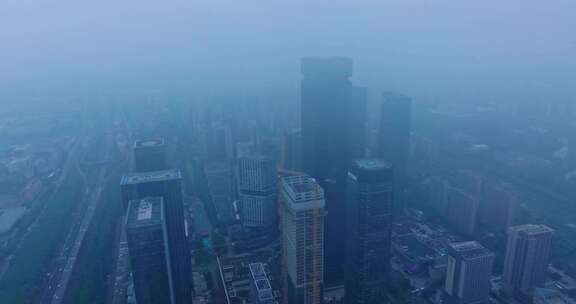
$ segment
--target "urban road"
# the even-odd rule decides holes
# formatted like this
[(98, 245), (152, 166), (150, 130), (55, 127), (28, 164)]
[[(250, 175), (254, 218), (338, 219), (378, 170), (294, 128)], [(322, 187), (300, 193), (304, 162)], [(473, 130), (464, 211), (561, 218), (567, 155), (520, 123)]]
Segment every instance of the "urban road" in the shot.
[[(129, 261), (128, 248), (125, 229), (123, 229), (122, 225), (118, 225), (117, 229), (115, 254), (113, 270), (110, 279), (110, 286), (107, 297), (107, 303), (118, 304), (126, 304), (126, 288), (129, 278)], [(125, 134), (128, 143), (133, 143), (133, 137), (131, 129), (128, 123), (125, 112), (122, 112), (122, 119), (124, 131), (124, 136)], [(128, 168), (133, 168), (133, 157), (130, 145), (127, 145), (124, 153), (128, 163)]]
[[(58, 190), (63, 184), (65, 180), (69, 175), (70, 170), (75, 169), (74, 164), (77, 155), (79, 144), (78, 145), (79, 140), (76, 138), (64, 164), (63, 169), (60, 173), (57, 181), (55, 182), (53, 190), (50, 195), (58, 192)], [(44, 203), (42, 209), (33, 222), (20, 237), (17, 244), (14, 249), (13, 252), (20, 248), (22, 243), (28, 236), (36, 227), (39, 219), (43, 216), (48, 204)], [(0, 280), (3, 277), (10, 266), (14, 256), (13, 253), (6, 257), (4, 263), (0, 267)]]
[[(65, 241), (52, 266), (52, 270), (47, 273), (47, 277), (42, 287), (42, 292), (35, 303), (42, 304), (59, 304), (64, 302), (68, 284), (73, 273), (80, 250), (98, 204), (104, 187), (108, 171), (107, 166), (103, 166), (98, 169), (98, 174), (94, 182), (91, 182), (81, 169), (79, 163), (77, 163), (78, 168), (86, 185), (84, 199), (81, 212), (76, 216), (75, 220), (70, 229)], [(114, 139), (113, 134), (106, 134), (105, 146), (104, 149), (105, 152), (104, 161), (110, 160)]]

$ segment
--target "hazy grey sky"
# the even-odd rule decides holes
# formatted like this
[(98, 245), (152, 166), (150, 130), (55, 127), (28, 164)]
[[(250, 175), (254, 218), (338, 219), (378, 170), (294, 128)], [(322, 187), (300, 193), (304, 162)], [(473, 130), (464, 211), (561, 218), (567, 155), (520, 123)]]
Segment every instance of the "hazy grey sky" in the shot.
[(202, 87), (219, 83), (226, 85), (298, 85), (298, 58), (305, 55), (345, 55), (355, 58), (357, 82), (376, 88), (396, 88), (418, 92), (468, 91), (478, 88), (552, 87), (561, 91), (574, 86), (576, 77), (576, 0), (486, 0), (478, 1), (446, 0), (357, 0), (335, 1), (295, 0), (231, 0), (145, 1), (0, 0), (0, 90), (40, 90), (51, 87), (64, 92), (69, 87), (106, 88), (110, 87), (145, 88), (149, 89), (176, 86)]

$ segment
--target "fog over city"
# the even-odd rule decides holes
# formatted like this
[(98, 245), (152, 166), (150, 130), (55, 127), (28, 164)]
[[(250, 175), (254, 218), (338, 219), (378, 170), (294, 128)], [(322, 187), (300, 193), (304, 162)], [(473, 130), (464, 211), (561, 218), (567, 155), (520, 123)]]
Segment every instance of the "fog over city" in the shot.
[(78, 1), (0, 0), (0, 304), (576, 304), (576, 0), (270, 0)]
[(301, 0), (281, 1), (171, 1), (165, 4), (154, 1), (100, 1), (85, 3), (74, 1), (26, 1), (4, 0), (0, 12), (0, 68), (0, 82), (4, 93), (17, 92), (26, 95), (33, 92), (56, 91), (64, 95), (77, 90), (128, 90), (176, 88), (204, 89), (231, 86), (294, 86), (298, 78), (298, 58), (308, 55), (340, 55), (355, 58), (355, 78), (371, 88), (399, 88), (422, 97), (457, 96), (477, 100), (479, 90), (497, 98), (501, 95), (526, 98), (543, 95), (574, 93), (576, 39), (574, 35), (576, 2), (569, 0), (555, 0), (545, 3), (533, 0), (496, 1), (408, 0), (308, 1)]

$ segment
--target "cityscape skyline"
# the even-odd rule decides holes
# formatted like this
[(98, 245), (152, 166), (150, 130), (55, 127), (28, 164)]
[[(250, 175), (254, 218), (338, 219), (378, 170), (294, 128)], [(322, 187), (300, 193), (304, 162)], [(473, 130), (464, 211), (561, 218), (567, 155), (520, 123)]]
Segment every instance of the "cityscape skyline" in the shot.
[(404, 0), (315, 2), (296, 0), (284, 3), (259, 0), (242, 3), (232, 0), (119, 3), (78, 3), (66, 0), (51, 4), (7, 0), (0, 12), (0, 91), (0, 304), (576, 304), (576, 45), (574, 38), (576, 2), (569, 0), (546, 2), (520, 0), (469, 2)]

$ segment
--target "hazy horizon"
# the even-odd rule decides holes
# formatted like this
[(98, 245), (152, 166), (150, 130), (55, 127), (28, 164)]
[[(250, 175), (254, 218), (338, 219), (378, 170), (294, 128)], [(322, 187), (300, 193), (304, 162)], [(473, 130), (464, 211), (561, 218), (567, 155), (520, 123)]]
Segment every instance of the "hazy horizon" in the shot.
[(374, 90), (397, 89), (420, 98), (439, 98), (455, 96), (464, 100), (476, 97), (478, 91), (501, 98), (511, 94), (522, 98), (537, 95), (541, 98), (573, 98), (576, 75), (576, 39), (572, 32), (576, 25), (576, 2), (567, 0), (549, 1), (505, 1), (459, 2), (446, 0), (430, 1), (244, 1), (174, 1), (162, 4), (151, 1), (112, 2), (108, 1), (88, 2), (62, 1), (52, 2), (3, 0), (0, 18), (0, 96), (30, 96), (54, 92), (63, 95), (87, 91), (129, 91), (182, 89), (190, 92), (235, 87), (297, 87), (299, 79), (299, 58), (308, 55), (339, 55), (353, 57), (355, 64), (355, 81)]

